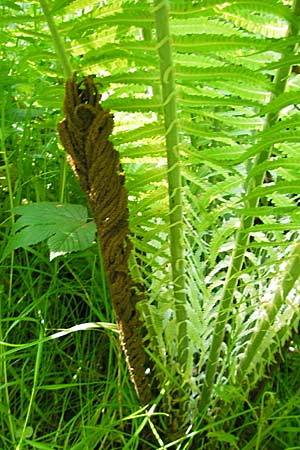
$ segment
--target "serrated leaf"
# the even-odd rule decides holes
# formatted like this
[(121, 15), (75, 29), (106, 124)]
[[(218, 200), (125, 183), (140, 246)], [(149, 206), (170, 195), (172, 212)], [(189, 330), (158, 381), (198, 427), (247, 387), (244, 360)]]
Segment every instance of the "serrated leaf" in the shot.
[(85, 207), (80, 205), (67, 204), (63, 204), (51, 202), (41, 202), (39, 203), (32, 203), (16, 207), (12, 209), (12, 212), (22, 216), (17, 221), (13, 228), (14, 232), (27, 225), (41, 224), (43, 225), (52, 223), (56, 224), (61, 221), (64, 223), (67, 218), (81, 221), (87, 219), (87, 211)]
[(251, 157), (254, 156), (263, 150), (269, 148), (273, 145), (279, 143), (285, 143), (290, 142), (297, 143), (300, 139), (300, 135), (299, 131), (294, 132), (294, 131), (275, 132), (275, 129), (273, 135), (269, 134), (261, 134), (264, 138), (262, 141), (254, 145), (248, 150), (244, 154), (244, 156), (236, 160), (236, 164), (245, 161)]
[(113, 74), (105, 77), (103, 81), (107, 81), (111, 83), (123, 83), (136, 84), (140, 84), (144, 86), (147, 82), (150, 85), (152, 85), (159, 82), (159, 72), (154, 70), (149, 71), (147, 70), (137, 70), (133, 72), (130, 71)]
[(284, 168), (286, 169), (293, 170), (296, 175), (299, 174), (300, 164), (300, 160), (295, 158), (278, 158), (278, 159), (271, 161), (267, 161), (264, 163), (257, 166), (252, 170), (250, 172), (248, 176), (250, 178), (259, 174), (261, 174), (268, 170), (268, 171), (273, 170), (279, 168)]
[(134, 142), (141, 141), (139, 140), (151, 138), (153, 141), (153, 137), (157, 135), (163, 135), (164, 131), (163, 126), (159, 123), (155, 122), (151, 122), (146, 124), (142, 126), (129, 131), (123, 132), (119, 132), (117, 136), (114, 139), (114, 143), (117, 145), (125, 143)]
[[(272, 223), (272, 232), (279, 231), (295, 230), (299, 231), (299, 223), (293, 224), (295, 223), (285, 223), (281, 224), (277, 223)], [(263, 225), (256, 225), (249, 228), (244, 231), (248, 233), (255, 232), (270, 232), (270, 224), (265, 224)], [(273, 244), (274, 246), (274, 241)]]
[(56, 0), (53, 2), (52, 9), (52, 14), (55, 14), (64, 9), (64, 13), (75, 14), (78, 10), (82, 10), (87, 7), (94, 7), (95, 5), (99, 5), (99, 1), (95, 0)]
[(233, 211), (239, 215), (249, 216), (256, 217), (281, 215), (285, 215), (298, 210), (298, 206), (282, 206), (278, 207), (274, 206), (261, 206), (257, 208), (242, 208), (238, 209), (236, 208), (232, 208)]
[(237, 32), (233, 26), (229, 23), (225, 23), (215, 18), (211, 18), (208, 21), (206, 16), (202, 17), (201, 18), (200, 14), (195, 17), (183, 19), (173, 19), (170, 24), (171, 28), (171, 33), (177, 35), (198, 34), (209, 34), (230, 35), (237, 34)]
[(253, 191), (246, 196), (245, 199), (258, 198), (262, 197), (269, 196), (274, 192), (280, 193), (283, 194), (300, 194), (300, 185), (296, 181), (289, 183), (285, 181), (284, 182), (280, 181), (281, 182), (273, 183), (268, 183), (261, 186), (257, 188), (253, 189)]
[(187, 111), (191, 110), (192, 111), (198, 110), (200, 108), (205, 108), (210, 107), (214, 108), (222, 106), (234, 107), (238, 106), (243, 107), (260, 107), (260, 103), (253, 101), (239, 98), (232, 95), (230, 96), (217, 96), (211, 97), (199, 95), (192, 95), (182, 94), (181, 97), (178, 97), (178, 103), (184, 107), (185, 107)]
[(117, 111), (125, 111), (134, 112), (139, 111), (143, 112), (156, 111), (160, 111), (161, 107), (161, 103), (155, 99), (143, 98), (132, 98), (128, 98), (110, 99), (102, 103), (104, 108), (108, 107), (110, 109)]
[(220, 249), (222, 246), (227, 240), (238, 228), (238, 222), (234, 220), (231, 220), (218, 230), (215, 233), (212, 239), (210, 249), (210, 257), (211, 265), (215, 264), (216, 262), (217, 257), (220, 252)]
[(259, 49), (264, 52), (276, 40), (262, 38), (258, 39), (252, 37), (231, 35), (232, 36), (222, 36), (210, 34), (201, 34), (203, 35), (192, 34), (188, 35), (180, 36), (174, 36), (174, 47), (180, 52), (190, 53), (199, 52), (207, 52), (211, 53), (213, 49), (217, 52), (226, 52), (232, 50), (239, 50), (242, 48), (247, 48), (253, 51)]
[(26, 248), (30, 246), (38, 243), (46, 239), (57, 231), (57, 224), (34, 224), (22, 229), (16, 236), (14, 247), (14, 249), (21, 247)]
[(244, 82), (246, 85), (260, 87), (264, 89), (272, 90), (272, 85), (266, 77), (258, 72), (252, 71), (242, 66), (235, 65), (226, 65), (215, 67), (188, 67), (180, 65), (176, 65), (176, 77), (182, 82), (186, 82), (190, 81), (198, 83), (202, 82), (207, 83), (207, 81), (214, 81), (219, 79), (224, 80), (226, 79), (232, 81), (236, 80), (239, 83)]
[(10, 252), (20, 247), (26, 248), (48, 239), (47, 241), (51, 254), (51, 259), (59, 255), (75, 251), (83, 250), (91, 245), (95, 238), (96, 227), (94, 222), (87, 223), (87, 210), (84, 206), (71, 204), (64, 204), (48, 202), (39, 202), (17, 207), (12, 210), (15, 214), (20, 214), (21, 216), (16, 222), (12, 229), (13, 235), (11, 236), (3, 254), (2, 259), (8, 256)]
[(288, 106), (292, 105), (296, 105), (300, 103), (300, 95), (298, 91), (294, 91), (290, 92), (286, 92), (278, 96), (272, 100), (272, 101), (262, 108), (262, 114), (277, 112)]
[(51, 253), (61, 252), (68, 253), (83, 250), (90, 246), (93, 242), (95, 238), (96, 226), (94, 222), (85, 223), (81, 222), (75, 222), (69, 224), (63, 231), (59, 230), (52, 236), (48, 239), (47, 243)]

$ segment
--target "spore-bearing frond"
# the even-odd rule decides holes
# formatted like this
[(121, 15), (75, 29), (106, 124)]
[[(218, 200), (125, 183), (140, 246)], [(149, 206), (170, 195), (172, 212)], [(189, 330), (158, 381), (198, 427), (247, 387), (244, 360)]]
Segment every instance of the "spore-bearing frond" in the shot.
[(150, 364), (143, 346), (144, 331), (135, 305), (142, 299), (142, 295), (138, 294), (128, 270), (128, 260), (132, 246), (129, 236), (127, 197), (127, 192), (124, 185), (124, 175), (121, 168), (118, 153), (109, 140), (113, 127), (113, 115), (107, 110), (103, 109), (100, 102), (101, 98), (93, 76), (89, 76), (77, 83), (75, 73), (72, 78), (67, 80), (64, 107), (65, 118), (59, 123), (58, 128), (61, 140), (69, 157), (71, 165), (78, 177), (82, 189), (86, 192), (96, 225), (108, 283), (120, 333), (121, 343), (125, 353), (130, 373), (140, 399), (142, 403), (147, 403), (152, 397), (150, 390), (150, 383), (145, 373)]

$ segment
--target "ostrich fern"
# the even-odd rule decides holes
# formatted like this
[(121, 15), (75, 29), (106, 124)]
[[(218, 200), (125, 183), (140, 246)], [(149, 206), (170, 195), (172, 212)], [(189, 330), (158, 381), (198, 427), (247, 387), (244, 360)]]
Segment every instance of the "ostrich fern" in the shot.
[[(187, 386), (188, 402), (184, 400), (183, 423), (195, 423), (206, 415), (206, 422), (218, 420), (219, 401), (227, 403), (225, 410), (238, 415), (233, 395), (244, 390), (247, 398), (263, 378), (267, 368), (291, 339), (298, 326), (299, 288), (299, 145), (300, 133), (298, 108), (300, 80), (297, 72), (300, 1), (256, 1), (232, 0), (225, 3), (217, 0), (130, 1), (97, 2), (56, 0), (48, 10), (43, 6), (49, 25), (55, 23), (58, 31), (56, 43), (65, 75), (70, 73), (70, 62), (76, 71), (85, 75), (97, 74), (105, 100), (101, 104), (114, 112), (116, 126), (111, 140), (119, 152), (126, 177), (129, 206), (129, 223), (133, 248), (130, 258), (130, 270), (133, 278), (144, 287), (148, 297), (137, 305), (147, 331), (149, 344), (146, 350), (153, 357), (157, 367), (159, 385), (170, 406), (176, 389)], [(30, 47), (32, 60), (30, 76), (35, 89), (36, 102), (57, 112), (63, 99), (63, 75), (52, 50), (47, 32), (42, 29), (38, 46), (31, 48), (31, 41), (20, 51), (19, 60), (25, 59)], [(25, 17), (23, 24), (6, 30), (11, 39), (28, 39), (32, 27)], [(49, 99), (44, 91), (47, 86), (53, 86), (53, 97)], [(41, 63), (37, 56), (41, 53), (48, 56)], [(35, 11), (37, 22), (44, 17)], [(176, 431), (186, 432), (180, 425)], [(44, 73), (40, 84), (35, 82)]]

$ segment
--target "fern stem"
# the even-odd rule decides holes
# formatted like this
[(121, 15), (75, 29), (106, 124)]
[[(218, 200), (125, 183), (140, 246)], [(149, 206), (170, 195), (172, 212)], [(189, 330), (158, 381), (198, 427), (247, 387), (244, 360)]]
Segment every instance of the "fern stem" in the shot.
[(248, 370), (253, 359), (259, 350), (260, 345), (263, 341), (279, 310), (283, 304), (287, 296), (300, 276), (300, 243), (295, 245), (291, 255), (290, 260), (285, 270), (282, 282), (276, 290), (272, 301), (266, 306), (266, 316), (262, 318), (258, 325), (257, 330), (252, 336), (245, 353), (239, 365), (235, 379), (235, 384), (240, 384)]
[(169, 28), (169, 23), (168, 4), (167, 0), (154, 0), (154, 11), (158, 52), (160, 60), (160, 70), (164, 117), (168, 167), (168, 174), (170, 233), (170, 243), (173, 285), (177, 327), (178, 359), (182, 370), (184, 370), (187, 361), (188, 343), (188, 337), (186, 327), (186, 305), (184, 248), (183, 231), (181, 177), (179, 163), (180, 159), (178, 147), (178, 135), (176, 107), (176, 97), (174, 75), (174, 69), (172, 57), (172, 49)]
[(63, 42), (56, 26), (52, 15), (49, 10), (48, 5), (46, 0), (39, 0), (42, 9), (46, 19), (49, 29), (51, 33), (55, 49), (59, 60), (63, 68), (65, 79), (72, 77), (72, 68)]
[[(254, 217), (249, 217), (245, 216), (241, 220), (240, 226), (236, 236), (235, 245), (225, 281), (222, 298), (220, 302), (218, 315), (216, 321), (212, 343), (208, 359), (207, 368), (200, 404), (200, 409), (205, 410), (208, 405), (212, 391), (220, 354), (221, 347), (224, 337), (226, 324), (228, 320), (235, 292), (244, 261), (246, 251), (248, 246), (249, 236), (248, 229), (253, 225)], [(270, 101), (285, 91), (288, 76), (291, 70), (290, 66), (283, 66), (277, 72), (274, 81), (274, 93)], [(248, 180), (246, 187), (246, 196), (251, 193), (254, 189), (263, 183), (265, 174), (263, 173)], [(262, 151), (257, 155), (253, 164), (252, 168), (257, 167), (268, 159), (273, 148)], [(272, 127), (278, 119), (279, 113), (269, 113), (266, 117), (264, 129)], [(287, 32), (287, 37), (298, 35), (299, 28), (290, 22)], [(253, 208), (257, 207), (260, 198), (256, 198), (247, 201), (246, 207)], [(294, 0), (293, 7), (293, 12), (299, 16), (300, 11), (300, 0)], [(285, 58), (286, 54), (294, 50), (294, 47), (289, 47), (286, 52), (282, 53), (281, 59)], [(246, 367), (244, 366), (243, 373), (245, 372)]]

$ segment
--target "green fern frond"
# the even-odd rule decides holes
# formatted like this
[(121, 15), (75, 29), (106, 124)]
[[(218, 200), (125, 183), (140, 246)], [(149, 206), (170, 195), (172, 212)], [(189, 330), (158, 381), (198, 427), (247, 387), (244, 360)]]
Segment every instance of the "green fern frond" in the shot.
[[(231, 193), (236, 189), (240, 187), (241, 179), (239, 176), (229, 176), (224, 180), (219, 182), (211, 186), (203, 192), (199, 200), (199, 204), (204, 209), (208, 207), (211, 202), (217, 198), (223, 197), (225, 195)], [(186, 172), (185, 173), (186, 176)]]
[(78, 68), (85, 73), (92, 75), (96, 73), (102, 74), (104, 72), (106, 76), (108, 71), (110, 73), (114, 71), (116, 66), (125, 69), (126, 65), (131, 65), (134, 61), (134, 64), (141, 65), (145, 64), (147, 60), (149, 63), (149, 68), (154, 67), (155, 65), (155, 60), (153, 57), (151, 65), (151, 56), (147, 56), (145, 52), (139, 52), (133, 53), (129, 52), (125, 52), (118, 49), (110, 52), (106, 47), (105, 49), (92, 51), (87, 53), (82, 59), (78, 65)]
[(268, 217), (277, 216), (287, 216), (292, 212), (296, 211), (298, 207), (296, 206), (278, 206), (278, 207), (271, 205), (273, 206), (262, 206), (255, 208), (233, 208), (233, 211), (238, 215), (250, 216), (257, 217), (270, 216)]
[(141, 70), (137, 69), (137, 70), (128, 71), (124, 73), (118, 71), (118, 73), (109, 75), (110, 76), (105, 77), (105, 81), (109, 83), (135, 84), (139, 84), (144, 86), (148, 83), (151, 86), (157, 85), (159, 82), (159, 72), (145, 70)]
[(154, 0), (154, 12), (157, 41), (157, 48), (159, 57), (162, 93), (163, 114), (164, 118), (166, 146), (168, 165), (168, 185), (170, 216), (170, 245), (174, 301), (174, 307), (176, 318), (176, 339), (178, 347), (178, 359), (180, 367), (180, 372), (186, 371), (189, 366), (188, 362), (189, 358), (189, 340), (186, 327), (186, 318), (185, 267), (182, 218), (183, 218), (181, 187), (182, 183), (180, 169), (180, 155), (178, 149), (179, 139), (178, 132), (177, 109), (175, 85), (174, 74), (174, 66), (169, 25), (169, 16), (168, 1)]
[(268, 170), (270, 171), (278, 168), (282, 168), (294, 170), (297, 173), (299, 173), (300, 167), (300, 163), (299, 159), (293, 158), (281, 158), (279, 157), (274, 160), (266, 162), (257, 167), (256, 167), (252, 170), (250, 172), (248, 176), (250, 178), (259, 174), (261, 174), (267, 171)]
[[(113, 52), (116, 50), (116, 54), (112, 54), (112, 58), (116, 57), (117, 52), (121, 56), (129, 56), (132, 54), (137, 54), (140, 52), (155, 53), (155, 48), (154, 44), (149, 41), (140, 41), (136, 40), (128, 42), (124, 42), (121, 47), (118, 43), (107, 43), (109, 41), (110, 35), (108, 34), (106, 43), (105, 39), (105, 32), (103, 38), (103, 44), (100, 48), (98, 43), (102, 43), (101, 40), (102, 38), (100, 33), (98, 37), (96, 34), (98, 41), (96, 40), (94, 45), (97, 50), (99, 57), (103, 54), (107, 53), (109, 50)], [(70, 51), (74, 48), (74, 52), (75, 56), (84, 53), (85, 50), (89, 50), (94, 42), (89, 43), (90, 34), (86, 39), (86, 44), (82, 43), (79, 45), (77, 45), (75, 40), (74, 46), (71, 46)], [(88, 58), (93, 53), (91, 52), (86, 55)], [(107, 30), (114, 30), (116, 27), (112, 27)], [(94, 35), (93, 33), (92, 39)]]
[[(88, 8), (89, 12), (92, 8), (99, 7), (99, 2), (96, 0), (55, 0), (51, 10), (52, 14), (63, 13), (72, 15), (87, 8)], [(113, 5), (104, 5), (100, 7), (102, 14), (105, 14), (105, 12), (109, 12), (111, 14), (122, 10), (123, 5), (122, 1), (116, 0), (118, 1), (114, 1)], [(131, 0), (127, 0), (128, 2)]]
[(215, 132), (212, 136), (211, 129), (207, 126), (203, 125), (203, 123), (197, 123), (189, 122), (186, 120), (180, 121), (181, 129), (191, 135), (200, 137), (208, 142), (218, 142), (223, 143), (229, 145), (234, 145), (235, 141), (231, 138), (229, 133), (221, 132)]
[(239, 7), (241, 12), (245, 9), (249, 11), (253, 11), (254, 7), (256, 12), (260, 14), (261, 12), (267, 16), (270, 14), (282, 18), (284, 18), (292, 22), (294, 21), (298, 25), (298, 18), (294, 11), (292, 11), (290, 7), (276, 0), (276, 1), (271, 3), (267, 0), (255, 0), (251, 1), (247, 0), (233, 0), (228, 4), (222, 5), (222, 9), (228, 10), (227, 9), (231, 10), (232, 8)]
[[(254, 333), (252, 334), (251, 339), (246, 348), (245, 353), (241, 356), (241, 360), (237, 368), (237, 372), (235, 376), (235, 383), (239, 384), (244, 377), (253, 366), (260, 359), (265, 349), (260, 347), (267, 347), (271, 340), (271, 335), (272, 331), (271, 326), (284, 303), (287, 297), (297, 281), (300, 275), (300, 244), (296, 244), (292, 250), (291, 255), (283, 273), (280, 283), (271, 290), (270, 300), (265, 302), (263, 305), (261, 317)], [(296, 299), (295, 309), (299, 308), (298, 301)], [(270, 335), (266, 338), (267, 333)]]
[(288, 131), (284, 132), (280, 132), (273, 134), (275, 135), (268, 134), (266, 139), (255, 145), (245, 152), (244, 156), (235, 162), (240, 163), (258, 154), (265, 149), (275, 144), (278, 144), (282, 142), (288, 142), (295, 143), (299, 142), (300, 132), (295, 132)]
[(258, 88), (268, 90), (269, 93), (273, 90), (272, 85), (265, 75), (250, 70), (244, 67), (235, 65), (227, 65), (216, 67), (194, 68), (176, 65), (175, 70), (176, 68), (176, 77), (180, 83), (185, 82), (200, 83), (204, 81), (207, 83), (215, 80), (222, 79), (220, 80), (229, 79), (233, 84), (236, 82), (258, 87)]
[(262, 140), (267, 139), (272, 135), (275, 133), (276, 134), (281, 132), (284, 131), (287, 133), (290, 131), (297, 130), (299, 127), (299, 121), (297, 116), (295, 117), (291, 115), (289, 118), (285, 118), (280, 120), (273, 124), (266, 127), (265, 128), (259, 135)]
[[(118, 132), (115, 136), (113, 141), (117, 144), (124, 144), (132, 142), (138, 142), (142, 140), (147, 139), (153, 138), (153, 136), (163, 136), (164, 132), (163, 126), (161, 123), (154, 121), (156, 122), (147, 123), (144, 125), (136, 128), (136, 127), (132, 130), (124, 132)], [(147, 156), (147, 153), (144, 154)]]
[(258, 39), (254, 37), (240, 36), (233, 35), (222, 37), (224, 36), (205, 34), (202, 35), (194, 34), (182, 36), (174, 36), (174, 46), (177, 51), (188, 54), (196, 52), (203, 53), (210, 53), (213, 51), (217, 54), (235, 50), (247, 49), (253, 53), (259, 51), (263, 52), (271, 49), (275, 40), (269, 39)]
[(263, 107), (262, 112), (262, 114), (271, 113), (277, 113), (287, 106), (296, 105), (300, 103), (300, 97), (299, 92), (295, 92), (293, 91), (291, 92), (287, 92), (277, 97), (269, 103)]
[(231, 236), (237, 231), (239, 224), (235, 218), (226, 222), (220, 229), (216, 231), (210, 243), (210, 265), (213, 266), (216, 262), (217, 257), (222, 251), (226, 251), (226, 248), (222, 249), (226, 244), (227, 239)]
[(265, 65), (265, 70), (271, 70), (278, 69), (284, 67), (290, 67), (294, 65), (296, 65), (297, 66), (299, 62), (299, 58), (298, 55), (292, 54), (290, 54), (285, 57), (273, 62), (270, 62)]
[[(84, 0), (57, 0), (51, 4), (59, 32), (67, 43), (67, 55), (76, 71), (97, 75), (105, 106), (114, 109), (116, 124), (112, 139), (120, 153), (122, 167), (126, 175), (133, 249), (130, 262), (132, 273), (146, 288), (150, 298), (141, 307), (151, 343), (150, 349), (171, 374), (184, 382), (188, 392), (196, 395), (205, 392), (201, 405), (205, 409), (210, 402), (212, 417), (222, 387), (235, 388), (233, 375), (241, 363), (262, 322), (257, 314), (265, 312), (260, 300), (276, 278), (282, 288), (285, 281), (279, 278), (281, 263), (295, 257), (287, 249), (299, 235), (299, 144), (300, 140), (298, 104), (299, 75), (295, 66), (291, 73), (291, 65), (298, 66), (298, 12), (293, 12), (289, 2), (261, 0), (200, 1), (173, 0), (160, 2), (136, 1), (92, 2)], [(4, 25), (16, 15), (15, 27), (7, 27), (4, 40), (16, 44), (21, 38), (24, 45), (19, 47), (18, 64), (11, 64), (12, 73), (19, 73), (25, 86), (31, 80), (34, 87), (27, 97), (33, 99), (37, 108), (46, 108), (57, 118), (62, 96), (62, 75), (39, 12), (23, 14), (19, 6), (14, 11), (6, 6), (2, 7), (7, 13), (0, 21)], [(281, 306), (260, 347), (261, 362), (255, 356), (239, 377), (248, 381), (258, 380), (268, 362), (272, 360), (298, 323), (295, 299), (290, 292), (285, 300), (280, 299)], [(171, 256), (169, 237), (176, 228), (181, 239), (172, 238), (174, 249), (180, 242), (180, 256)], [(172, 289), (179, 279), (171, 273), (170, 265), (179, 270), (182, 283), (174, 298)], [(155, 17), (163, 6), (167, 8), (167, 19), (155, 25)], [(177, 172), (175, 185), (168, 193), (168, 178), (175, 168)], [(176, 159), (167, 163), (166, 151), (175, 153)], [(194, 400), (191, 395), (189, 412), (192, 422)], [(162, 32), (157, 43), (153, 38), (157, 27)], [(167, 22), (170, 27), (171, 39), (164, 28)], [(170, 91), (163, 91), (171, 78)], [(169, 58), (169, 67), (164, 66), (166, 54)], [(172, 203), (178, 192), (181, 201)], [(11, 51), (13, 47), (4, 46), (4, 52)], [(275, 293), (270, 306), (276, 303)]]
[[(235, 165), (236, 160), (239, 161), (241, 157), (249, 147), (247, 145), (237, 144), (233, 144), (229, 146), (225, 145), (219, 146), (214, 146), (213, 148), (207, 147), (195, 150), (187, 147), (183, 148), (188, 157), (190, 161), (198, 164), (204, 161), (210, 162), (221, 165), (221, 167), (230, 167), (231, 165)], [(189, 128), (189, 124), (185, 127), (184, 125), (182, 128), (184, 132), (185, 130), (188, 134), (197, 136), (197, 132), (195, 132), (193, 127)]]
[(256, 188), (252, 190), (252, 192), (247, 195), (245, 199), (250, 199), (262, 197), (266, 197), (270, 196), (273, 192), (290, 194), (298, 194), (300, 193), (300, 189), (299, 180), (293, 182), (279, 181), (276, 183), (269, 183)]
[(271, 2), (267, 0), (254, 0), (253, 2), (248, 0), (236, 0), (225, 3), (219, 0), (207, 0), (204, 2), (196, 2), (190, 4), (184, 0), (175, 0), (171, 2), (171, 10), (174, 15), (178, 17), (184, 17), (205, 14), (208, 9), (210, 12), (219, 13), (223, 10), (232, 9), (236, 9), (238, 14), (246, 9), (250, 12), (254, 10), (267, 15), (267, 16), (271, 14), (278, 17), (291, 21), (295, 21), (297, 24), (297, 17), (289, 7), (277, 1)]
[(215, 107), (221, 106), (234, 107), (234, 106), (258, 108), (261, 107), (259, 103), (252, 100), (246, 100), (235, 97), (231, 95), (226, 96), (219, 94), (218, 96), (217, 94), (211, 97), (207, 97), (199, 95), (190, 95), (180, 92), (180, 96), (179, 99), (181, 104), (185, 107), (187, 111), (196, 112), (200, 106), (200, 108), (205, 108), (208, 106)]
[(164, 148), (162, 138), (156, 138), (152, 144), (148, 143), (140, 143), (140, 145), (136, 144), (131, 146), (126, 144), (123, 148), (119, 145), (119, 150), (121, 155), (123, 154), (127, 156), (123, 160), (123, 164), (126, 163), (133, 164), (137, 159), (139, 163), (140, 162), (151, 161), (153, 164), (156, 160), (158, 166), (166, 162), (162, 162), (162, 158), (164, 158)]
[(201, 17), (200, 13), (197, 17), (193, 17), (189, 19), (174, 19), (171, 24), (171, 33), (175, 35), (200, 34), (216, 34), (229, 35), (236, 34), (239, 32), (230, 24), (222, 21), (212, 17), (208, 18), (205, 16)]
[(106, 26), (101, 28), (101, 33), (90, 33), (85, 37), (81, 36), (78, 40), (76, 39), (72, 41), (69, 49), (73, 56), (79, 56), (87, 53), (88, 52), (93, 51), (93, 49), (98, 49), (99, 47), (103, 47), (108, 44), (115, 40), (116, 36), (116, 31), (117, 33), (116, 27), (108, 27)]
[(149, 183), (161, 182), (161, 180), (166, 178), (166, 167), (154, 167), (146, 170), (142, 170), (138, 171), (133, 175), (129, 174), (127, 184), (129, 191), (133, 189), (142, 190), (147, 190)]
[[(299, 230), (299, 223), (292, 223), (288, 222), (281, 224), (277, 223), (273, 223), (272, 226), (272, 231), (281, 231), (285, 232), (291, 230)], [(245, 229), (245, 234), (248, 234), (254, 232), (269, 232), (270, 230), (270, 224), (265, 224), (267, 225), (255, 225)]]
[(115, 99), (110, 98), (103, 103), (105, 108), (109, 108), (115, 111), (141, 112), (147, 112), (151, 111), (156, 112), (161, 112), (161, 103), (153, 98), (125, 98)]

